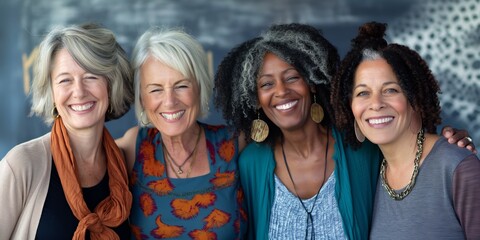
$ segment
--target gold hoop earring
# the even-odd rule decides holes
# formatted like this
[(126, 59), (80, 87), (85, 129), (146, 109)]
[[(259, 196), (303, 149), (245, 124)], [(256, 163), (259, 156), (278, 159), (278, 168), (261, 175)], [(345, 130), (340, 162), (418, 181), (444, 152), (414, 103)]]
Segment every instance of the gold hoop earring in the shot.
[(267, 137), (269, 133), (269, 129), (268, 124), (264, 121), (260, 119), (260, 114), (258, 110), (257, 112), (257, 119), (253, 120), (251, 127), (251, 139), (255, 141), (256, 142), (263, 142)]
[(51, 111), (51, 113), (53, 117), (54, 118), (58, 118), (59, 117), (58, 110), (56, 108), (55, 103)]
[[(144, 110), (143, 110), (140, 115), (140, 121), (142, 125), (146, 126), (150, 124), (150, 122), (149, 120), (146, 124), (144, 121), (144, 117), (145, 119), (144, 114)], [(147, 119), (148, 121), (148, 118)]]
[(311, 105), (310, 113), (311, 117), (311, 118), (314, 122), (318, 124), (319, 123), (323, 120), (324, 116), (324, 112), (322, 107), (316, 101), (316, 97), (315, 93), (313, 93), (314, 97), (314, 101)]
[(365, 138), (365, 136), (361, 131), (356, 121), (354, 123), (354, 129), (355, 135), (358, 141), (360, 142), (364, 142)]

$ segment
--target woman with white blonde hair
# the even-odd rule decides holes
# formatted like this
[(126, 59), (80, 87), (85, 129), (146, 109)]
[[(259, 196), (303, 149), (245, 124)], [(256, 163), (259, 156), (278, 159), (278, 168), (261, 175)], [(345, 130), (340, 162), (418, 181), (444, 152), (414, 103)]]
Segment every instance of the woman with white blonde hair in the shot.
[(197, 120), (208, 113), (208, 104), (213, 88), (213, 78), (209, 75), (206, 55), (200, 44), (191, 36), (180, 30), (151, 28), (140, 37), (134, 49), (132, 63), (135, 74), (135, 108), (139, 126), (131, 129), (117, 142), (124, 151), (132, 174), (131, 182), (133, 198), (132, 212), (130, 219), (134, 239), (154, 238), (197, 239), (243, 239), (246, 218), (237, 170), (237, 160), (242, 144), (230, 130), (224, 126), (214, 126), (203, 123)]

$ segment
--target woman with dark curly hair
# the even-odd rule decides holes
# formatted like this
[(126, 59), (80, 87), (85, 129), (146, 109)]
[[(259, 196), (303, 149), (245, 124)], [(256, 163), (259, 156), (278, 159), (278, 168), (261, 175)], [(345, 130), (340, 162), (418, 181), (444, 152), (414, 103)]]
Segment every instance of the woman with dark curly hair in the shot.
[(457, 239), (480, 239), (480, 162), (476, 155), (471, 152), (448, 143), (446, 139), (435, 134), (436, 126), (441, 123), (439, 102), (437, 94), (440, 90), (438, 84), (424, 60), (414, 51), (405, 46), (392, 43), (388, 44), (384, 39), (386, 24), (372, 22), (364, 24), (360, 29), (358, 36), (352, 40), (353, 48), (342, 62), (338, 72), (332, 81), (332, 96), (331, 100), (337, 115), (335, 120), (338, 127), (346, 132), (346, 138), (349, 143), (359, 146), (365, 137), (380, 147), (384, 157), (380, 166), (380, 180), (377, 186), (370, 239), (378, 239), (399, 238), (404, 239), (438, 239), (442, 238)]
[(242, 43), (231, 51), (220, 64), (215, 79), (215, 105), (221, 108), (224, 117), (228, 124), (235, 126), (238, 132), (250, 137), (259, 143), (250, 143), (240, 155), (239, 164), (240, 177), (248, 210), (248, 239), (311, 239), (315, 238), (354, 239), (368, 239), (374, 197), (381, 156), (380, 152), (374, 144), (365, 143), (357, 149), (343, 144), (343, 136), (332, 124), (334, 114), (329, 103), (330, 80), (337, 69), (339, 58), (337, 51), (314, 27), (301, 24), (286, 24), (272, 26), (261, 36)]
[(328, 101), (329, 93), (329, 82), (335, 71), (339, 60), (337, 50), (314, 27), (299, 24), (275, 25), (261, 36), (246, 42), (231, 51), (220, 65), (216, 77), (216, 105), (222, 108), (223, 114), (228, 124), (236, 126), (238, 130), (258, 141), (266, 142), (249, 144), (242, 153), (239, 162), (240, 177), (245, 193), (249, 219), (249, 239), (295, 239), (332, 237), (338, 239), (358, 239), (367, 238), (380, 156), (378, 149), (374, 145), (364, 146), (356, 152), (349, 148), (344, 148), (341, 135), (332, 125), (332, 109)]

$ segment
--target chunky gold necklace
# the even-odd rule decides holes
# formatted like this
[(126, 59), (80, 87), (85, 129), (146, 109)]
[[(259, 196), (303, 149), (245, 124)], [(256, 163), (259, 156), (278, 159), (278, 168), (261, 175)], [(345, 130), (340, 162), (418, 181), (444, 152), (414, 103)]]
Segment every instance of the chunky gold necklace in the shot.
[(423, 144), (425, 139), (424, 135), (424, 131), (422, 128), (417, 135), (416, 143), (417, 145), (417, 150), (416, 155), (414, 161), (414, 169), (410, 181), (403, 191), (399, 193), (395, 192), (389, 185), (386, 176), (386, 172), (385, 172), (387, 165), (386, 159), (384, 157), (381, 164), (380, 173), (382, 180), (382, 184), (385, 189), (390, 197), (395, 200), (403, 200), (412, 190), (415, 184), (416, 180), (419, 170), (419, 164), (421, 156), (423, 152)]

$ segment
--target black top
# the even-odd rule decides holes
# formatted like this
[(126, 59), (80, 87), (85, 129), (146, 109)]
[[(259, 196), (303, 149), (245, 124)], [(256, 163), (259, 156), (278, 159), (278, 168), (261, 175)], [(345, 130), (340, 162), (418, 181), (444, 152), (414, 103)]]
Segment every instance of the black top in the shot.
[[(36, 239), (49, 239), (72, 239), (74, 233), (79, 222), (73, 214), (65, 197), (58, 173), (54, 164), (52, 162), (52, 168), (47, 195), (36, 234)], [(93, 211), (96, 206), (104, 199), (109, 196), (110, 193), (108, 184), (109, 178), (106, 173), (100, 183), (95, 186), (87, 188), (82, 188), (84, 199), (90, 211)], [(127, 220), (118, 227), (113, 229), (121, 239), (129, 239), (130, 231)], [(90, 239), (89, 232), (87, 229), (86, 239)]]

